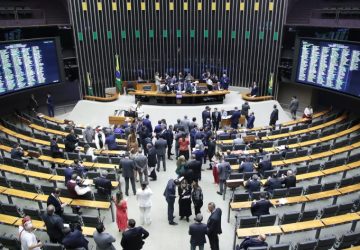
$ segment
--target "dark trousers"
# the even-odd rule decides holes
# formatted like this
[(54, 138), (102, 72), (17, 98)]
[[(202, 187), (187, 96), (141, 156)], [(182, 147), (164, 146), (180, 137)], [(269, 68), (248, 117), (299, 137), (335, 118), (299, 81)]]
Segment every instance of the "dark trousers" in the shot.
[(189, 151), (188, 150), (186, 151), (179, 151), (179, 156), (183, 155), (187, 161), (189, 158)]
[(174, 207), (175, 199), (169, 199), (168, 201), (167, 199), (168, 207), (168, 219), (169, 223), (173, 222), (174, 217), (173, 213), (174, 215)]
[(166, 164), (165, 155), (157, 155), (157, 169), (159, 172), (160, 166), (160, 161), (164, 162), (163, 163), (163, 170), (166, 171)]
[(203, 202), (202, 201), (200, 202), (195, 203), (197, 204), (194, 203), (195, 216), (200, 213), (201, 213), (201, 207), (203, 206)]
[(47, 105), (48, 110), (48, 114), (50, 117), (54, 117), (54, 106), (52, 105)]
[(128, 195), (129, 187), (129, 180), (130, 180), (132, 188), (134, 195), (136, 194), (135, 179), (134, 177), (125, 177), (125, 194)]
[(168, 158), (172, 157), (171, 156), (172, 144), (168, 144), (168, 148), (167, 153)]
[(149, 177), (153, 179), (154, 180), (158, 179), (157, 178), (156, 171), (155, 170), (155, 166), (149, 166), (149, 168), (153, 168), (153, 169), (150, 174)]
[(216, 132), (219, 128), (219, 126), (220, 122), (213, 122), (213, 128)]
[(211, 250), (219, 250), (219, 242), (218, 235), (216, 234), (212, 234), (208, 235), (208, 236)]

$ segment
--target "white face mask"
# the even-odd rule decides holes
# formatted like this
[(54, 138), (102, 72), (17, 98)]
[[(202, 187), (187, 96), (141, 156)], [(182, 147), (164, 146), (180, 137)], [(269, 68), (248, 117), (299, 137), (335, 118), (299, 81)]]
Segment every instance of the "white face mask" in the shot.
[(24, 225), (25, 230), (27, 230), (27, 231), (32, 229), (33, 227), (32, 221), (28, 221), (30, 222), (26, 222)]

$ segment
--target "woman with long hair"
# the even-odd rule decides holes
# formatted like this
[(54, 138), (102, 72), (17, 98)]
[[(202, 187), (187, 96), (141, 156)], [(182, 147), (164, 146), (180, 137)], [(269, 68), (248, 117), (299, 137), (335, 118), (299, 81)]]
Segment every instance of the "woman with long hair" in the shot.
[(138, 144), (137, 137), (135, 131), (135, 129), (131, 129), (130, 133), (127, 139), (127, 147), (128, 151), (132, 151), (137, 152), (138, 150)]
[(193, 204), (194, 204), (195, 215), (201, 213), (201, 208), (203, 205), (203, 194), (202, 190), (197, 181), (194, 180), (192, 184), (192, 188), (193, 188), (191, 195)]
[(114, 200), (116, 207), (116, 220), (119, 231), (120, 232), (126, 231), (128, 222), (127, 208), (127, 204), (126, 200), (123, 199), (123, 193), (119, 191), (119, 192), (116, 193), (116, 196)]
[(178, 176), (179, 177), (183, 176), (185, 173), (185, 167), (187, 162), (184, 156), (182, 155), (180, 156), (179, 156), (177, 160), (176, 165), (177, 166), (176, 171), (175, 171)]
[(180, 220), (181, 220), (185, 217), (186, 217), (186, 221), (189, 222), (189, 218), (192, 214), (191, 207), (191, 187), (185, 179), (181, 182), (181, 183), (178, 188), (179, 200), (179, 210)]

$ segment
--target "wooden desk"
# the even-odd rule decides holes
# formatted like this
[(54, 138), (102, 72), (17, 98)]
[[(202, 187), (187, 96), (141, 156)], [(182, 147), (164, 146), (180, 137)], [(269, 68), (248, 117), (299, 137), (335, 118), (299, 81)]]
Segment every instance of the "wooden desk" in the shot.
[(271, 100), (273, 99), (273, 96), (256, 96), (254, 97), (249, 94), (251, 93), (242, 93), (241, 96), (243, 100), (253, 102), (257, 102)]
[(326, 175), (322, 172), (320, 171), (317, 171), (313, 172), (303, 174), (297, 175), (296, 176), (297, 183), (299, 181), (315, 178), (320, 177)]
[(16, 223), (20, 218), (19, 217), (11, 216), (3, 214), (0, 214), (0, 223), (5, 224), (12, 225)]
[(0, 170), (3, 171), (12, 173), (16, 174), (23, 175), (23, 173), (27, 170), (19, 168), (6, 165), (2, 165), (1, 163), (0, 168)]
[(272, 204), (274, 204), (276, 206), (286, 205), (299, 203), (306, 202), (308, 201), (307, 197), (303, 196), (293, 196), (295, 197), (290, 197), (282, 198), (272, 199), (270, 200)]
[(232, 202), (230, 203), (230, 207), (233, 211), (234, 210), (249, 208), (251, 207), (252, 201), (246, 201), (244, 202)]
[(71, 206), (78, 206), (90, 208), (105, 209), (109, 209), (111, 204), (110, 202), (97, 201), (89, 200), (83, 200), (75, 199), (71, 201)]
[(46, 161), (48, 162), (60, 164), (64, 164), (66, 160), (61, 158), (54, 158), (49, 156), (41, 155), (38, 159), (42, 161)]
[(119, 168), (119, 165), (108, 163), (110, 164), (104, 163), (94, 163), (93, 166), (95, 168), (110, 169), (115, 169)]
[[(49, 195), (42, 194), (38, 194), (35, 199), (35, 201), (43, 202), (47, 202), (47, 200), (49, 196)], [(70, 204), (72, 201), (72, 199), (70, 198), (60, 197), (61, 202), (63, 203)]]
[(328, 190), (330, 191), (325, 191), (317, 193), (309, 194), (304, 196), (310, 201), (314, 201), (322, 199), (330, 198), (332, 197), (341, 195), (341, 193), (337, 190)]
[(64, 120), (58, 119), (54, 117), (50, 117), (46, 115), (39, 113), (38, 112), (37, 116), (45, 120), (53, 122), (57, 124), (66, 124), (68, 123)]
[(58, 131), (60, 130), (49, 129), (45, 127), (40, 126), (35, 124), (31, 124), (28, 126), (34, 130), (36, 130), (49, 134), (59, 135), (64, 137), (68, 135), (68, 132)]
[(54, 175), (50, 174), (43, 173), (34, 171), (27, 170), (23, 172), (22, 175), (24, 175), (28, 177), (31, 177), (40, 179), (49, 180), (47, 181), (51, 180)]
[(81, 226), (83, 235), (90, 237), (93, 237), (93, 233), (95, 232), (96, 228), (83, 226), (82, 227)]
[(356, 161), (358, 162), (353, 162), (345, 165), (350, 169), (354, 169), (360, 167), (360, 161)]
[(322, 170), (322, 173), (324, 173), (324, 175), (336, 174), (337, 173), (343, 172), (349, 170), (349, 167), (346, 165), (342, 165), (344, 166), (340, 166), (324, 170)]
[(13, 197), (21, 198), (23, 199), (34, 200), (38, 194), (29, 192), (16, 189), (8, 188), (1, 194), (4, 194)]
[(274, 235), (281, 234), (283, 233), (280, 226), (266, 226), (264, 227), (246, 228), (237, 229), (237, 237), (239, 238), (252, 237), (257, 236), (261, 234), (270, 235)]
[[(291, 121), (285, 122), (281, 124), (282, 127), (295, 125), (299, 123), (303, 123), (309, 120), (305, 118), (299, 118), (299, 119)], [(313, 120), (326, 114), (330, 112), (331, 110), (329, 109), (327, 110), (326, 110), (319, 112), (315, 113), (312, 118)]]
[(325, 226), (330, 226), (334, 225), (341, 224), (354, 221), (355, 220), (360, 220), (360, 215), (356, 213), (350, 213), (346, 214), (337, 216), (330, 217), (322, 219), (321, 220)]
[(299, 222), (288, 224), (282, 225), (280, 226), (284, 233), (296, 232), (297, 231), (310, 230), (320, 228), (324, 226), (324, 225), (321, 220), (312, 220), (310, 221)]
[[(91, 168), (95, 165), (94, 164), (93, 162), (86, 162), (84, 161), (83, 163), (84, 167)], [(74, 160), (66, 160), (62, 163), (65, 165), (70, 165), (74, 163)]]
[(356, 184), (352, 185), (344, 187), (338, 189), (339, 192), (343, 195), (355, 192), (358, 192), (360, 189), (360, 184)]

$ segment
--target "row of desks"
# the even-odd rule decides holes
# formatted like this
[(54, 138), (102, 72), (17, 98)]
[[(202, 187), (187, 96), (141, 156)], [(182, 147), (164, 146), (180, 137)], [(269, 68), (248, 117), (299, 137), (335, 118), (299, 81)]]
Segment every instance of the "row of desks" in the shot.
[[(20, 217), (11, 216), (3, 214), (0, 214), (0, 223), (8, 225), (16, 226), (20, 226), (22, 223), (22, 218)], [(42, 221), (32, 219), (32, 223), (35, 229), (42, 230), (46, 230), (45, 223)], [(94, 232), (96, 229), (91, 227), (87, 227), (83, 226), (82, 228), (83, 232), (82, 232), (85, 236), (89, 236), (92, 237)]]

